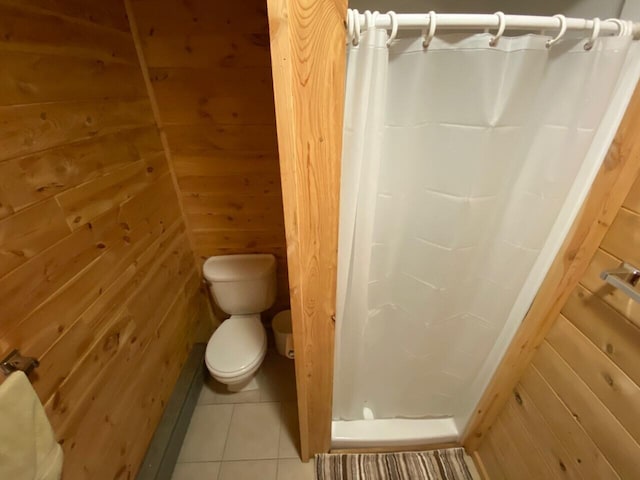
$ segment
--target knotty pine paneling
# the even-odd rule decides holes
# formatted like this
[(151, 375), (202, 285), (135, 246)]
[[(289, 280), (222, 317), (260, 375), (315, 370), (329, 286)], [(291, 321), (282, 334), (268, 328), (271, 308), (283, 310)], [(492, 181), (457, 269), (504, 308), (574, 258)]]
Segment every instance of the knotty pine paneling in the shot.
[[(577, 478), (620, 479), (636, 478), (640, 469), (640, 311), (637, 303), (599, 278), (600, 271), (617, 267), (624, 260), (638, 266), (640, 246), (640, 178), (633, 186), (579, 284), (571, 294), (562, 311), (498, 419), (501, 424), (492, 427), (476, 452), (490, 478), (543, 478), (531, 469), (531, 464), (544, 466), (549, 472), (544, 478)], [(519, 458), (510, 458), (508, 462), (502, 457), (507, 441), (518, 435), (526, 435), (532, 444)]]
[(205, 0), (132, 0), (132, 8), (152, 87), (158, 106), (160, 121), (166, 134), (187, 220), (196, 253), (202, 263), (209, 255), (264, 252), (275, 254), (278, 260), (278, 299), (275, 311), (289, 305), (285, 240), (270, 58), (266, 4), (265, 0), (251, 0), (240, 2), (212, 2)]
[(14, 347), (41, 360), (31, 379), (65, 452), (64, 479), (134, 478), (165, 404), (194, 340), (206, 340), (211, 330), (211, 322), (174, 187), (135, 50), (123, 3), (92, 0), (0, 0), (0, 267), (0, 356)]

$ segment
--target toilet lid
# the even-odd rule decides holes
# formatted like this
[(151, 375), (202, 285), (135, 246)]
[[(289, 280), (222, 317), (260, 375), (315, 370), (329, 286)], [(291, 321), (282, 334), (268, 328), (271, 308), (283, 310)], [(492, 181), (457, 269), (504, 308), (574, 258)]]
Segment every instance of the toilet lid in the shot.
[(255, 364), (256, 359), (260, 357), (266, 341), (266, 334), (259, 315), (237, 315), (225, 320), (220, 327), (216, 330), (208, 343), (205, 354), (207, 365), (216, 372), (225, 373), (241, 372)]

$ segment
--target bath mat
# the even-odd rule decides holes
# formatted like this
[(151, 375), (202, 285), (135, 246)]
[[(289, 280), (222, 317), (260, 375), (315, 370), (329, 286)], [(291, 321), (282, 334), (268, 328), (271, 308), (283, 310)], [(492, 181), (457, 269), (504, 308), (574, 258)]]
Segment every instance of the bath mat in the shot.
[(464, 457), (464, 449), (460, 448), (447, 449), (419, 452), (407, 452), (376, 454), (324, 454), (316, 455), (316, 480), (446, 480), (473, 480), (473, 476), (469, 470)]

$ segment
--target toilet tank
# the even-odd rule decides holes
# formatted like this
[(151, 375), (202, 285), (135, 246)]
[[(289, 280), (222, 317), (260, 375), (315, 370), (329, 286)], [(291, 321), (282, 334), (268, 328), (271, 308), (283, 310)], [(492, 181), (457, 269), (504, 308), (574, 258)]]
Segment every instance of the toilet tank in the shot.
[(276, 293), (276, 266), (275, 257), (270, 254), (243, 254), (239, 255), (226, 255), (210, 257), (205, 262), (203, 268), (203, 274), (208, 283), (213, 296), (219, 307), (228, 314), (248, 314), (259, 313), (271, 307), (275, 301)]

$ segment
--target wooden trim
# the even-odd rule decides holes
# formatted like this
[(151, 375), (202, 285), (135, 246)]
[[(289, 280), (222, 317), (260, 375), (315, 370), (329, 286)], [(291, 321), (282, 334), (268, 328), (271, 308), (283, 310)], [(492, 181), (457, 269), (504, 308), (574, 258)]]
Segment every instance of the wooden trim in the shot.
[(640, 171), (640, 87), (636, 89), (606, 157), (581, 210), (554, 261), (533, 302), (482, 398), (464, 434), (462, 443), (470, 453), (476, 450), (503, 407), (510, 394), (532, 359), (535, 353), (556, 319), (569, 296), (583, 275)]
[[(196, 248), (196, 244), (193, 235), (193, 230), (190, 225), (190, 221), (188, 215), (186, 214), (182, 196), (178, 183), (172, 156), (162, 121), (154, 89), (150, 77), (148, 68), (140, 38), (140, 36), (131, 1), (132, 0), (124, 0), (124, 3), (133, 40), (139, 64), (155, 122), (159, 135), (171, 177), (174, 190), (180, 210), (183, 221), (186, 227), (186, 233), (194, 260), (195, 267), (198, 274), (202, 279), (202, 274)], [(209, 313), (213, 316), (213, 311)]]
[(490, 480), (490, 475), (485, 467), (481, 457), (478, 451), (475, 451), (470, 455), (474, 463), (479, 475), (482, 480)]
[(306, 461), (315, 453), (326, 452), (330, 449), (331, 429), (335, 306), (340, 172), (345, 74), (345, 21), (347, 0), (268, 0), (273, 77), (284, 209), (294, 342), (296, 347), (296, 373), (302, 460)]
[(429, 451), (442, 449), (458, 448), (462, 446), (456, 442), (447, 442), (443, 443), (428, 444), (412, 445), (395, 446), (387, 447), (369, 447), (357, 448), (335, 449), (331, 449), (329, 453), (338, 454), (357, 454), (380, 453), (405, 452), (424, 451)]

